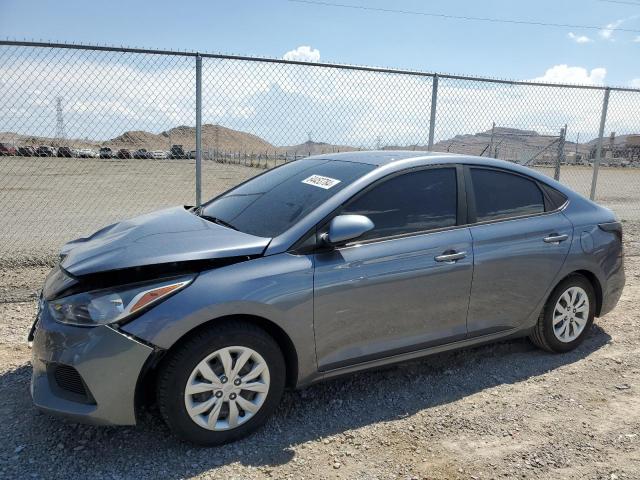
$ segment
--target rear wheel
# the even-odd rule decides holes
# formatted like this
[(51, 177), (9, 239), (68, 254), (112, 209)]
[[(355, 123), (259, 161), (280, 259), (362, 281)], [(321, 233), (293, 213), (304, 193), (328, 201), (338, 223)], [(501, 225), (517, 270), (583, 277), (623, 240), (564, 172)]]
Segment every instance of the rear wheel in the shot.
[(284, 358), (276, 342), (264, 331), (250, 323), (235, 322), (213, 327), (194, 336), (181, 346), (164, 361), (159, 376), (157, 396), (161, 414), (174, 433), (185, 440), (204, 445), (214, 445), (236, 440), (252, 432), (265, 422), (277, 406), (284, 388), (286, 375)]
[(596, 304), (594, 289), (588, 279), (581, 275), (574, 274), (562, 281), (551, 294), (530, 337), (533, 343), (539, 347), (549, 351), (561, 353), (569, 351), (575, 348), (582, 342), (593, 322)]

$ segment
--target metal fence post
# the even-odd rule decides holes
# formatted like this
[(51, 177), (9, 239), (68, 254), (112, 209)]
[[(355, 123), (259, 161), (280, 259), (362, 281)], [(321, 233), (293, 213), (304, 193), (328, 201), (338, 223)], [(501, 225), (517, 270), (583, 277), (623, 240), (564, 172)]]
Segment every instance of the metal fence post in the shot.
[(432, 86), (431, 108), (430, 117), (429, 129), (428, 148), (429, 152), (433, 150), (436, 113), (437, 104), (438, 84), (438, 76), (436, 73), (433, 77)]
[(601, 158), (603, 137), (605, 128), (610, 92), (608, 86), (605, 90), (601, 115), (598, 138), (594, 163), (594, 167), (590, 195), (590, 199), (594, 201), (596, 191), (598, 172)]
[(491, 133), (490, 142), (488, 149), (488, 157), (490, 157), (494, 156), (494, 142), (495, 126), (495, 122), (493, 122), (492, 125)]
[(560, 177), (561, 164), (563, 161), (565, 156), (564, 153), (566, 133), (566, 124), (565, 127), (561, 128), (558, 141), (556, 162), (554, 176), (555, 181), (559, 181)]
[(196, 159), (195, 166), (196, 164), (195, 179), (196, 183), (195, 187), (196, 199), (196, 205), (200, 206), (202, 202), (201, 194), (202, 177), (201, 173), (202, 153), (202, 58), (200, 54), (197, 54), (196, 59)]

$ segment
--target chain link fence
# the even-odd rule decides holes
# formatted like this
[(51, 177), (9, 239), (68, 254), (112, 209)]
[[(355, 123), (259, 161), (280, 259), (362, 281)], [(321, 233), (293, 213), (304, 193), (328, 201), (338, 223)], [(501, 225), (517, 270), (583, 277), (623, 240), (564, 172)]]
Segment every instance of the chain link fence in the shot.
[(358, 150), (387, 149), (433, 150), (498, 158), (531, 166), (614, 209), (622, 219), (638, 220), (640, 212), (640, 90), (552, 85), (531, 82), (516, 82), (420, 72), (171, 51), (0, 41), (0, 213), (4, 222), (0, 234), (0, 260), (3, 265), (49, 264), (63, 243), (121, 219), (170, 205), (198, 203), (267, 168), (313, 154)]

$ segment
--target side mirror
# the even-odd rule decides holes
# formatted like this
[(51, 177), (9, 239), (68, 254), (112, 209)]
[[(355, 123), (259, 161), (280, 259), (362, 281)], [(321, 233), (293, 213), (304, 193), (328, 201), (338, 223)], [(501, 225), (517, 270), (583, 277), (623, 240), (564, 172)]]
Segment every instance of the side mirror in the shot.
[(333, 245), (355, 239), (374, 228), (374, 223), (368, 217), (361, 215), (340, 215), (333, 218), (330, 223), (328, 233), (323, 236), (323, 240), (328, 244)]

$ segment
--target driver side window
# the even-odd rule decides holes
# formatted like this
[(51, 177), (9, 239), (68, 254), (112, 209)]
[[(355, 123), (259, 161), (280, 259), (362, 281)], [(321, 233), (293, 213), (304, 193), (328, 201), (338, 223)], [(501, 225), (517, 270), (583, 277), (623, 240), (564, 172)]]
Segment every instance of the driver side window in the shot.
[(402, 174), (383, 181), (345, 205), (340, 214), (356, 214), (368, 216), (376, 227), (363, 235), (359, 240), (368, 240), (413, 233), (454, 226), (457, 222), (457, 191), (456, 170), (453, 166), (444, 168), (431, 168)]

